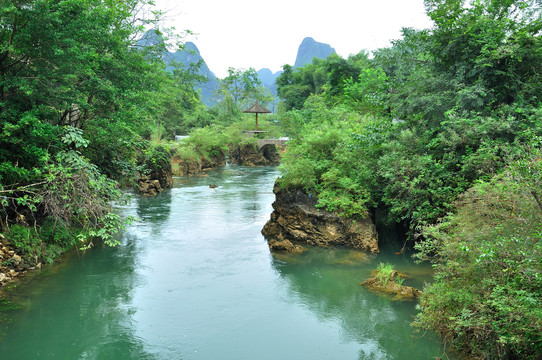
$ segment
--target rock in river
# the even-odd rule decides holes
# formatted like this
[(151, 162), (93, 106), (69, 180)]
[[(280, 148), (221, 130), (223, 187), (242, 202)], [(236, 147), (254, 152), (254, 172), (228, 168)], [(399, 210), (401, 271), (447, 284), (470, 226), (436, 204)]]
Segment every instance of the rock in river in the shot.
[(337, 214), (316, 208), (317, 198), (300, 190), (283, 190), (275, 187), (276, 200), (273, 204), (273, 214), (262, 230), (263, 235), (270, 239), (282, 241), (286, 240), (320, 246), (344, 246), (368, 252), (378, 253), (378, 238), (375, 226), (370, 217), (360, 220), (347, 219), (339, 216)]

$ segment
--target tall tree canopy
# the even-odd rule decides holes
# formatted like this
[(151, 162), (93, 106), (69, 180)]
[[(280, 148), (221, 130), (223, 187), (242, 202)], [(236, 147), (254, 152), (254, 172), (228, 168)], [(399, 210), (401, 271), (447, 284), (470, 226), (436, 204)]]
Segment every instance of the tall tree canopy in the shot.
[(118, 195), (114, 184), (103, 175), (118, 176), (129, 171), (133, 165), (134, 135), (156, 111), (156, 97), (164, 76), (163, 67), (150, 49), (140, 49), (135, 45), (144, 25), (156, 21), (157, 12), (144, 20), (151, 2), (146, 0), (15, 0), (0, 2), (0, 191), (2, 195), (0, 213), (5, 226), (16, 215), (21, 215), (28, 222), (40, 223), (50, 217), (85, 226), (98, 226), (106, 220), (110, 205), (109, 201)]

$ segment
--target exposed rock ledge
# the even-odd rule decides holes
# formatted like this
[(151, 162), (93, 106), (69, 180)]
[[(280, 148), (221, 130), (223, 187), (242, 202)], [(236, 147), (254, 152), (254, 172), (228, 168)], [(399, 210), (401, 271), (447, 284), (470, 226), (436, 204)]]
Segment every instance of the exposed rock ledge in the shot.
[(138, 190), (141, 195), (146, 196), (154, 196), (161, 192), (163, 189), (172, 187), (173, 181), (171, 165), (168, 163), (162, 168), (156, 169), (146, 176), (140, 177), (138, 180)]
[(230, 152), (231, 160), (233, 163), (247, 166), (258, 166), (260, 165), (275, 166), (280, 165), (281, 157), (278, 151), (283, 151), (284, 146), (274, 145), (267, 145), (259, 150), (254, 146), (249, 144), (249, 145), (238, 146)]
[(274, 210), (271, 217), (262, 230), (263, 235), (273, 240), (282, 241), (286, 240), (320, 246), (344, 246), (368, 252), (378, 252), (378, 236), (373, 221), (369, 218), (359, 221), (341, 218), (336, 214), (316, 208), (317, 199), (299, 190), (286, 191), (275, 188), (276, 199), (273, 205)]

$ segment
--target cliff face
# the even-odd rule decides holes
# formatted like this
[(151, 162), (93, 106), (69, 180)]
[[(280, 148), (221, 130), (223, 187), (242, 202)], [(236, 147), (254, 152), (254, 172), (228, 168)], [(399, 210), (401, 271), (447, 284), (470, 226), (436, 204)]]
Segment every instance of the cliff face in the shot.
[(318, 199), (299, 190), (290, 191), (278, 190), (276, 194), (276, 199), (273, 205), (274, 210), (271, 217), (262, 230), (262, 234), (270, 239), (282, 241), (287, 240), (319, 246), (344, 246), (368, 252), (378, 252), (378, 238), (374, 222), (369, 218), (356, 221), (342, 218), (335, 214), (315, 207)]

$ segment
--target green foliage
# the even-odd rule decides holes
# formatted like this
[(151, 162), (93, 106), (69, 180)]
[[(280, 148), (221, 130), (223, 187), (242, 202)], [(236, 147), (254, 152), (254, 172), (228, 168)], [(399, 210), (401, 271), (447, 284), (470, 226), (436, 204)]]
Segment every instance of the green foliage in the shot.
[(184, 144), (180, 144), (175, 151), (174, 157), (179, 159), (180, 160), (184, 163), (189, 164), (195, 164), (201, 161), (201, 155), (193, 148)]
[(395, 265), (387, 263), (385, 264), (380, 262), (377, 268), (377, 273), (378, 281), (383, 285), (381, 286), (386, 286), (388, 282), (393, 280), (394, 275), (394, 266)]
[(291, 113), (303, 118), (304, 126), (298, 131), (298, 137), (291, 141), (280, 168), (283, 174), (278, 183), (284, 187), (301, 188), (318, 196), (318, 204), (331, 211), (335, 211), (346, 217), (361, 218), (367, 216), (369, 208), (375, 205), (377, 177), (375, 171), (383, 139), (385, 138), (390, 124), (386, 119), (365, 118), (341, 108), (326, 109), (315, 97), (302, 111), (292, 111)]
[[(191, 131), (189, 137), (177, 145), (175, 152), (174, 157), (186, 164), (194, 164), (201, 163), (205, 161), (213, 164), (220, 159), (224, 158), (228, 152), (230, 144), (234, 141), (232, 137), (237, 132), (227, 131), (236, 125), (233, 125), (227, 128), (219, 125), (213, 125), (202, 128), (198, 128)], [(235, 138), (240, 141), (240, 129)]]
[(223, 128), (219, 126), (210, 127), (195, 129), (191, 132), (189, 137), (186, 142), (186, 143), (192, 147), (205, 159), (215, 158), (224, 155), (228, 150), (228, 139), (226, 135), (223, 131)]
[(231, 106), (239, 110), (247, 108), (257, 101), (263, 104), (266, 104), (272, 101), (272, 96), (267, 89), (265, 89), (257, 73), (253, 67), (247, 70), (230, 68), (228, 70), (228, 76), (221, 80), (220, 79), (219, 87), (220, 95), (225, 99), (233, 100)]
[(343, 99), (343, 86), (345, 81), (352, 78), (357, 79), (363, 69), (369, 65), (368, 55), (364, 50), (358, 54), (345, 59), (336, 54), (332, 54), (325, 60), (314, 58), (312, 63), (299, 68), (294, 69), (289, 65), (284, 65), (282, 74), (276, 79), (277, 92), (281, 100), (281, 106), (283, 111), (298, 110), (302, 109), (305, 102), (311, 95), (322, 95), (328, 105), (341, 103)]
[(195, 63), (191, 63), (188, 67), (178, 63), (172, 63), (169, 65), (174, 67), (172, 74), (168, 74), (166, 79), (163, 80), (162, 87), (158, 101), (158, 111), (156, 118), (158, 123), (154, 130), (158, 127), (162, 129), (162, 136), (166, 135), (167, 138), (173, 138), (173, 135), (186, 134), (194, 127), (201, 127), (211, 124), (208, 118), (205, 114), (205, 108), (201, 101), (201, 94), (195, 89), (196, 85), (200, 84), (206, 81), (205, 77), (198, 72), (203, 64), (203, 59)]
[[(135, 172), (137, 144), (149, 118), (160, 109), (159, 97), (165, 77), (159, 58), (152, 56), (153, 49), (149, 48), (140, 51), (134, 42), (144, 25), (156, 22), (158, 18), (135, 17), (135, 9), (153, 4), (146, 0), (101, 1), (97, 0), (71, 1), (32, 0), (0, 3), (0, 161), (0, 214), (2, 231), (12, 231), (14, 240), (22, 252), (49, 262), (56, 254), (74, 245), (77, 236), (92, 240), (93, 236), (107, 240), (121, 224), (112, 213), (112, 202), (120, 200), (121, 192), (113, 178), (120, 179), (132, 176)], [(24, 225), (14, 225), (16, 220)]]
[[(536, 359), (542, 350), (542, 262), (542, 212), (527, 183), (541, 180), (541, 175), (538, 166), (541, 153), (539, 147), (534, 149), (527, 146), (522, 149), (523, 155), (502, 174), (487, 181), (480, 182), (461, 197), (456, 213), (447, 217), (442, 223), (425, 229), (424, 233), (429, 239), (418, 244), (419, 258), (433, 260), (436, 264), (435, 282), (426, 287), (420, 305), (422, 311), (415, 322), (419, 328), (436, 330), (447, 336), (457, 348), (483, 358), (515, 358)], [(528, 169), (521, 178), (517, 172), (525, 163), (537, 165)]]
[(325, 71), (321, 66), (321, 60), (317, 58), (313, 58), (313, 63), (294, 70), (290, 65), (284, 65), (282, 74), (276, 79), (277, 88), (277, 92), (282, 101), (282, 105), (285, 111), (302, 108), (305, 101), (310, 95), (320, 95), (323, 91), (323, 87), (327, 80), (327, 75)]
[(534, 358), (541, 353), (540, 246), (542, 199), (541, 166), (542, 40), (542, 20), (539, 1), (494, 1), (426, 0), (426, 8), (435, 25), (429, 30), (403, 29), (402, 38), (394, 41), (391, 48), (377, 50), (372, 59), (362, 55), (345, 59), (336, 56), (296, 69), (286, 66), (277, 81), (278, 92), (282, 102), (279, 121), (292, 139), (283, 161), (280, 186), (299, 188), (317, 197), (319, 205), (349, 217), (363, 216), (378, 207), (387, 217), (408, 227), (410, 236), (417, 239), (421, 258), (436, 260), (437, 277), (422, 300), (418, 326), (439, 331), (456, 346), (481, 358)]
[(148, 145), (143, 148), (140, 161), (141, 165), (139, 168), (141, 174), (148, 175), (154, 172), (157, 172), (163, 170), (167, 171), (171, 166), (170, 162), (171, 156), (171, 150), (169, 150), (168, 146), (161, 143), (153, 144), (148, 142)]
[(64, 227), (60, 226), (55, 226), (53, 222), (49, 221), (37, 230), (20, 225), (13, 225), (5, 234), (9, 242), (15, 246), (23, 260), (27, 265), (35, 265), (41, 262), (51, 263), (60, 254), (71, 247), (75, 244), (75, 236)]
[(386, 113), (387, 101), (389, 90), (387, 82), (387, 77), (382, 69), (365, 68), (360, 73), (356, 82), (352, 78), (344, 80), (344, 88), (345, 104), (353, 109), (363, 113), (368, 113), (382, 116)]

